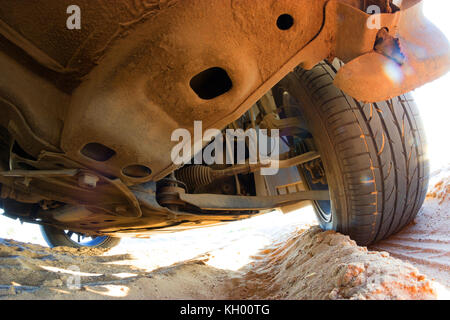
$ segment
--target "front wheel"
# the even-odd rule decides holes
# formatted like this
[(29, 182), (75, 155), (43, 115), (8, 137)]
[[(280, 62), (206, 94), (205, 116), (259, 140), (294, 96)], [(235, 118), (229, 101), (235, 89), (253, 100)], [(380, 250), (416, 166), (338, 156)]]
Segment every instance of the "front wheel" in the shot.
[(43, 225), (41, 227), (41, 231), (44, 238), (48, 245), (52, 248), (62, 246), (77, 248), (82, 248), (86, 247), (93, 248), (100, 248), (109, 249), (114, 247), (118, 245), (121, 239), (108, 236), (101, 236), (95, 237), (87, 236), (83, 234), (70, 231), (66, 230), (59, 229), (51, 226)]
[[(423, 131), (416, 106), (410, 94), (377, 103), (362, 103), (345, 94), (332, 84), (340, 64), (336, 59), (334, 64), (322, 62), (311, 70), (297, 69), (280, 82), (278, 88), (287, 91), (297, 105), (304, 117), (316, 147), (321, 155), (321, 163), (310, 164), (307, 171), (303, 166), (301, 174), (307, 188), (315, 190), (329, 188), (331, 201), (321, 201), (313, 203), (322, 229), (333, 230), (347, 234), (360, 245), (368, 245), (385, 238), (397, 232), (413, 220), (422, 205), (426, 195), (429, 171), (427, 158), (425, 154), (426, 145)], [(316, 169), (320, 170), (321, 165), (326, 176), (320, 181), (310, 173)]]

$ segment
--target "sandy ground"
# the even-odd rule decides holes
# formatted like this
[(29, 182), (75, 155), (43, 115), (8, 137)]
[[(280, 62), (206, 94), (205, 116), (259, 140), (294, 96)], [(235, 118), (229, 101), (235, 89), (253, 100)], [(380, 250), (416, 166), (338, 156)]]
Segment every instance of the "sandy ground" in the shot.
[(0, 299), (241, 299), (449, 299), (450, 275), (449, 214), (450, 210), (449, 187), (450, 170), (442, 170), (434, 176), (430, 193), (425, 205), (414, 224), (395, 236), (371, 248), (359, 247), (346, 236), (332, 232), (322, 232), (315, 224), (310, 208), (305, 208), (300, 212), (284, 215), (278, 212), (248, 220), (211, 228), (188, 231), (176, 234), (156, 236), (149, 240), (126, 239), (119, 247), (107, 252), (99, 249), (79, 250), (68, 248), (50, 249), (41, 245), (0, 239)]
[(413, 264), (422, 272), (437, 281), (450, 291), (450, 168), (446, 168), (435, 172), (430, 182), (430, 187), (425, 204), (419, 213), (413, 224), (409, 225), (396, 235), (371, 247), (370, 249), (388, 251), (393, 256)]

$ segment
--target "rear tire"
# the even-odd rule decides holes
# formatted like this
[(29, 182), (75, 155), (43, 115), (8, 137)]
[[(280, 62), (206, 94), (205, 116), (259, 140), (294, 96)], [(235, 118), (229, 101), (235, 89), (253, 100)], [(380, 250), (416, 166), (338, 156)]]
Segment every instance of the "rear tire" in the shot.
[(414, 219), (423, 203), (428, 185), (429, 168), (425, 150), (426, 146), (424, 133), (416, 106), (410, 94), (403, 95), (390, 100), (372, 104), (359, 102), (344, 93), (332, 84), (340, 64), (336, 59), (334, 64), (322, 62), (311, 70), (297, 69), (280, 82), (279, 86), (288, 91), (297, 102), (307, 122), (322, 160), (331, 196), (331, 215), (328, 221), (319, 213), (317, 215), (322, 229), (334, 230), (348, 235), (360, 245), (368, 245), (388, 237), (400, 230)]
[(48, 225), (41, 226), (41, 231), (44, 238), (48, 245), (52, 248), (62, 246), (77, 248), (87, 248), (85, 247), (94, 248), (99, 248), (108, 249), (112, 248), (116, 246), (120, 243), (120, 238), (116, 238), (108, 236), (104, 236), (95, 238), (88, 244), (84, 245), (77, 242), (71, 239), (65, 231)]

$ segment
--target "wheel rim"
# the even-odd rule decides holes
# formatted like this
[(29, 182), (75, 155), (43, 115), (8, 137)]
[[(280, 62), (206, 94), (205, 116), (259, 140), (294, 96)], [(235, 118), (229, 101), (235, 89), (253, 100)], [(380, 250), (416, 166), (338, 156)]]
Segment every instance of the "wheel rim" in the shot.
[[(331, 201), (327, 200), (322, 200), (320, 201), (313, 201), (314, 205), (316, 208), (318, 214), (323, 221), (327, 223), (332, 223), (332, 218)], [(306, 183), (309, 189), (316, 191), (329, 190), (328, 184), (317, 183), (313, 183), (311, 175), (308, 170), (306, 170), (302, 165), (303, 176), (305, 177)]]
[[(317, 212), (320, 219), (327, 224), (332, 223), (333, 218), (331, 200), (322, 200), (320, 201), (313, 201), (313, 204)], [(317, 183), (313, 183), (313, 178), (310, 172), (302, 164), (300, 167), (302, 174), (301, 175), (306, 187), (310, 189), (308, 190), (319, 191), (330, 190), (328, 184)], [(300, 104), (288, 90), (282, 90), (289, 95), (288, 96), (287, 104), (292, 105), (296, 104), (296, 105), (300, 106)], [(312, 136), (313, 141), (315, 136)], [(312, 151), (311, 149), (307, 151)]]
[(80, 233), (78, 233), (68, 230), (64, 230), (63, 232), (66, 238), (71, 242), (78, 246), (89, 247), (95, 247), (100, 245), (106, 241), (109, 237), (107, 236), (88, 236), (84, 234)]

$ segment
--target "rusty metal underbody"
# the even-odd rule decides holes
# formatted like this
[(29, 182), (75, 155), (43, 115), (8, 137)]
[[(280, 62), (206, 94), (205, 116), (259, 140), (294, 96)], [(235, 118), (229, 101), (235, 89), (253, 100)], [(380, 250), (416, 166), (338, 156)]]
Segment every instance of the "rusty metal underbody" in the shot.
[[(118, 220), (111, 219), (110, 212), (114, 211), (121, 220), (120, 229), (124, 232), (144, 226), (149, 230), (161, 227), (229, 220), (249, 216), (220, 214), (202, 217), (191, 214), (176, 214), (156, 203), (154, 188), (147, 186), (165, 177), (177, 168), (171, 161), (171, 133), (178, 128), (185, 128), (192, 132), (194, 121), (203, 121), (203, 131), (212, 128), (222, 129), (243, 114), (279, 81), (297, 66), (308, 69), (325, 59), (339, 58), (346, 64), (339, 72), (335, 82), (338, 87), (358, 100), (372, 102), (388, 99), (410, 91), (446, 73), (450, 65), (450, 51), (447, 40), (422, 14), (422, 1), (405, 0), (398, 6), (388, 0), (263, 0), (219, 1), (199, 0), (185, 1), (77, 0), (83, 14), (82, 30), (65, 30), (65, 11), (71, 0), (36, 0), (33, 7), (23, 2), (0, 0), (0, 123), (32, 159), (16, 155), (14, 161), (46, 172), (38, 177), (0, 175), (0, 182), (17, 198), (35, 196), (71, 204), (86, 205), (92, 209), (84, 217), (96, 216), (94, 225), (73, 224), (71, 228), (101, 232), (117, 230)], [(104, 188), (93, 197), (85, 190), (74, 185), (73, 170), (97, 175), (99, 188)], [(382, 13), (370, 15), (365, 10), (371, 5), (378, 5)], [(70, 216), (63, 212), (58, 222), (70, 224)], [(381, 22), (379, 28), (368, 28), (368, 19)], [(217, 87), (211, 89), (207, 84), (211, 78), (218, 80)], [(103, 193), (102, 207), (95, 206)]]

